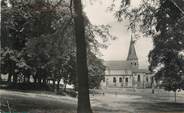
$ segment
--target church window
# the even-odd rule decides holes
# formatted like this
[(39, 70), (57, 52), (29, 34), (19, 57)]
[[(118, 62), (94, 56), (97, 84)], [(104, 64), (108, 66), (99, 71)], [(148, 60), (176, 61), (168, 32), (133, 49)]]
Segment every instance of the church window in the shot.
[(135, 64), (136, 66), (136, 63)]
[(119, 80), (120, 84), (122, 82), (122, 78), (120, 76)]
[(140, 82), (140, 75), (138, 75), (138, 77), (137, 81)]
[(128, 82), (128, 78), (126, 78), (125, 81)]
[(116, 79), (117, 78), (113, 77), (113, 83), (116, 83)]

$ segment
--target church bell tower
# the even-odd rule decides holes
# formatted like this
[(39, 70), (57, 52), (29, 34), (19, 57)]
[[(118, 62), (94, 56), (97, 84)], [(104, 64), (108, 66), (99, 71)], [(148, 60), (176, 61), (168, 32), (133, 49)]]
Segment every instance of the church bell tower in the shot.
[(130, 63), (132, 69), (138, 69), (139, 68), (138, 59), (135, 48), (134, 44), (135, 42), (132, 37), (131, 35), (131, 39), (129, 49), (127, 60), (129, 64)]

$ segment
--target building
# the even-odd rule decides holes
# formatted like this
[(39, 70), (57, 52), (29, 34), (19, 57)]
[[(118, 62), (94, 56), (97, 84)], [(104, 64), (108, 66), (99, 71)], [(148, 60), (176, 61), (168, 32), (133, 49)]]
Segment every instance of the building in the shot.
[(153, 79), (152, 75), (148, 69), (139, 69), (139, 63), (135, 48), (134, 44), (135, 42), (131, 37), (131, 41), (130, 43), (128, 55), (126, 60), (110, 61), (104, 61), (104, 63), (106, 67), (105, 75), (105, 79), (103, 80), (101, 84), (102, 88), (111, 88), (109, 87), (116, 88), (126, 87), (141, 88), (146, 88), (151, 87), (151, 86)]

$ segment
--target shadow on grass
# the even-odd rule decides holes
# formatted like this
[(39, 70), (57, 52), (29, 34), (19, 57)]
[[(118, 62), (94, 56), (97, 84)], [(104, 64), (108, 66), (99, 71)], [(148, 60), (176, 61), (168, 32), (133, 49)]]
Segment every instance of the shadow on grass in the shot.
[(134, 108), (136, 112), (172, 112), (176, 113), (174, 112), (181, 113), (179, 112), (183, 113), (184, 111), (184, 103), (180, 103), (164, 102), (158, 102), (154, 103), (144, 102), (133, 102), (135, 103), (130, 103), (130, 107), (131, 105), (133, 109)]
[(58, 100), (52, 99), (48, 99), (36, 98), (36, 99), (31, 97), (25, 98), (27, 97), (23, 97), (11, 95), (5, 96), (7, 95), (2, 95), (1, 98), (1, 102), (2, 104), (0, 109), (2, 109), (4, 111), (8, 111), (7, 100), (9, 104), (9, 106), (14, 110), (12, 111), (23, 112), (27, 111), (25, 112), (31, 111), (36, 109), (41, 110), (54, 110), (61, 109), (67, 111), (76, 110), (76, 106), (75, 103), (66, 103)]

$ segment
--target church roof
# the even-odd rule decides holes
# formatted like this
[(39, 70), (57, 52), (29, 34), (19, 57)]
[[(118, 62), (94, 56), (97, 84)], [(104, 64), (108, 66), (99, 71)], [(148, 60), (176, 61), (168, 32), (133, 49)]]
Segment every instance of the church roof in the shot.
[(130, 63), (129, 63), (126, 61), (119, 60), (116, 60), (112, 61), (106, 61), (105, 60), (104, 65), (111, 70), (121, 70), (130, 69), (131, 67)]
[(151, 72), (147, 69), (135, 69), (131, 68), (131, 64), (127, 61), (117, 60), (113, 60), (109, 61), (104, 61), (104, 65), (108, 68), (106, 69), (113, 70), (130, 70), (135, 73), (149, 73)]
[(134, 68), (133, 72), (138, 73), (152, 73), (147, 69), (137, 69), (135, 70)]
[(129, 49), (127, 60), (138, 60), (138, 59), (135, 49), (135, 45), (134, 47), (135, 40), (134, 42), (131, 35), (131, 40), (130, 44)]

